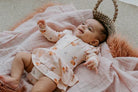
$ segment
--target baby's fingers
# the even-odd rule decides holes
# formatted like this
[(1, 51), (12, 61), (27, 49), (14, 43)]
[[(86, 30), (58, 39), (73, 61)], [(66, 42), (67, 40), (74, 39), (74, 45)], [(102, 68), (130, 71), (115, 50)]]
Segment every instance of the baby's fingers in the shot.
[(86, 66), (92, 63), (94, 61), (88, 61), (83, 64)]
[(45, 21), (43, 20), (39, 20), (37, 23), (38, 25), (41, 24), (45, 25)]
[(98, 74), (98, 70), (96, 66), (95, 70), (96, 74)]
[(92, 63), (88, 65), (87, 64), (87, 68), (91, 70), (92, 70), (95, 65), (96, 64)]

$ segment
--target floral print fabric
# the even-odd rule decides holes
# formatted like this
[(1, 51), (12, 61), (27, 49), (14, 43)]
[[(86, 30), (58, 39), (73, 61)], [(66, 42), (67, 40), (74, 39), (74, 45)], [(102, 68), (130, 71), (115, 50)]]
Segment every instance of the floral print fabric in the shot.
[[(64, 32), (63, 30), (63, 34), (65, 34), (62, 38), (58, 38), (58, 36), (57, 34), (59, 34), (58, 32), (54, 33), (57, 35), (57, 42), (53, 47), (49, 48), (39, 48), (34, 50), (32, 54), (32, 58), (34, 66), (42, 73), (53, 80), (57, 85), (57, 87), (63, 91), (67, 91), (66, 90), (68, 86), (73, 86), (76, 82), (77, 84), (78, 80), (73, 71), (74, 68), (79, 64), (85, 60), (87, 63), (87, 61), (92, 59), (95, 58), (97, 59), (97, 48), (94, 47), (88, 44), (83, 42), (83, 41), (72, 34), (69, 30), (65, 30)], [(49, 38), (53, 41), (53, 39), (54, 39), (55, 42), (55, 38), (53, 38), (51, 38), (56, 36), (54, 36), (48, 35), (48, 33), (47, 32), (47, 36), (46, 35), (44, 36)], [(62, 34), (62, 32), (60, 32), (61, 36)]]

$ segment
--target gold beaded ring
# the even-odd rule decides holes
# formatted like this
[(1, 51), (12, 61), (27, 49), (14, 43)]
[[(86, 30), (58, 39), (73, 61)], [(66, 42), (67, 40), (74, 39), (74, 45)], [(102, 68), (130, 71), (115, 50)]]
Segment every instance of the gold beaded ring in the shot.
[(108, 34), (109, 36), (115, 33), (115, 28), (114, 23), (117, 17), (118, 13), (118, 4), (117, 6), (116, 0), (112, 0), (113, 4), (114, 4), (115, 10), (114, 14), (113, 19), (111, 19), (106, 15), (98, 11), (97, 10), (100, 4), (103, 0), (98, 0), (96, 6), (94, 7), (93, 14), (94, 19), (99, 20), (97, 21), (101, 22), (108, 32)]

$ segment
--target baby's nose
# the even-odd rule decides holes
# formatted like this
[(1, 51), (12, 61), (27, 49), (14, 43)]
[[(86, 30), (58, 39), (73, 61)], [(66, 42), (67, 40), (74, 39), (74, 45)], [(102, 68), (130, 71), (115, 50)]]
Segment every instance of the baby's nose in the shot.
[(81, 28), (84, 30), (86, 27), (86, 25), (81, 25)]

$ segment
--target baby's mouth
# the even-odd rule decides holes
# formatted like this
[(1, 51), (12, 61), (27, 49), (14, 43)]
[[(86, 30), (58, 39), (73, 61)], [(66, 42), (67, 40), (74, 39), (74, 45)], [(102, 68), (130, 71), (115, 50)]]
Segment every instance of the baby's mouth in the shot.
[(82, 33), (83, 33), (85, 32), (81, 29), (77, 29)]

